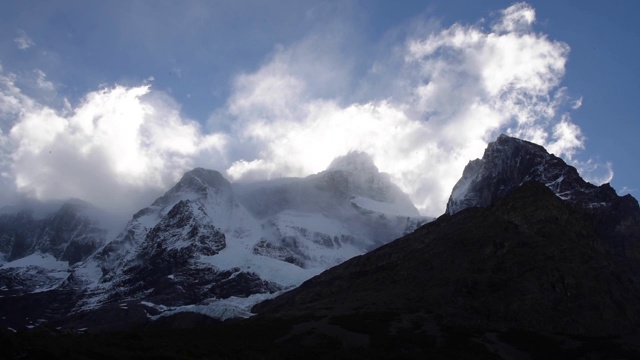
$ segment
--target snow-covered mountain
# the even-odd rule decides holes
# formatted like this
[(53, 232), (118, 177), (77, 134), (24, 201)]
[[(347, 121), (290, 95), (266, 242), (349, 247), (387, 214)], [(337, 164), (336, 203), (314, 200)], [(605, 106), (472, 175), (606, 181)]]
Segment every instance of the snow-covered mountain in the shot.
[(37, 209), (28, 207), (15, 209), (7, 208), (0, 212), (0, 262), (10, 262), (35, 253), (49, 254), (57, 260), (64, 261), (74, 264), (83, 260), (90, 255), (105, 242), (107, 233), (91, 213), (92, 209), (89, 204), (76, 200), (63, 203), (49, 213), (39, 214)]
[(426, 220), (419, 213), (406, 194), (390, 181), (389, 175), (379, 172), (369, 155), (353, 152), (334, 161), (326, 171), (303, 178), (292, 178), (248, 184), (232, 184), (217, 171), (197, 168), (186, 173), (178, 183), (149, 206), (137, 212), (116, 237), (70, 269), (61, 266), (56, 291), (76, 294), (75, 303), (67, 310), (76, 313), (125, 303), (129, 306), (143, 306), (154, 314), (196, 310), (221, 318), (244, 315), (254, 303), (296, 286), (313, 276), (356, 255), (360, 255), (415, 229)]
[(106, 242), (108, 232), (104, 229), (96, 218), (97, 212), (88, 204), (76, 200), (58, 204), (37, 204), (16, 208), (4, 208), (0, 214), (0, 294), (20, 294), (49, 289), (58, 285), (68, 276), (70, 266), (85, 260)]

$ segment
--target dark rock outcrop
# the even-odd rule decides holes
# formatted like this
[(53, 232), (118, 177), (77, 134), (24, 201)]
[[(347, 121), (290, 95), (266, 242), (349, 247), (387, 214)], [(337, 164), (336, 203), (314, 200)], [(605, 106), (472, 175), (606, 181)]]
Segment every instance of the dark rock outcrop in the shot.
[(0, 253), (4, 254), (6, 261), (12, 261), (36, 253), (49, 254), (58, 260), (67, 262), (72, 265), (85, 259), (96, 251), (106, 240), (107, 230), (103, 229), (97, 221), (83, 214), (84, 210), (88, 205), (76, 202), (69, 202), (63, 204), (55, 211), (41, 218), (34, 216), (32, 208), (19, 211), (0, 214)]
[(482, 158), (471, 161), (466, 167), (461, 178), (454, 187), (447, 205), (447, 214), (453, 214), (469, 207), (485, 207), (496, 204), (509, 192), (527, 181), (537, 181), (547, 186), (560, 198), (579, 209), (590, 214), (596, 233), (617, 256), (631, 262), (640, 261), (640, 208), (637, 201), (631, 195), (619, 196), (609, 184), (596, 186), (583, 180), (574, 167), (567, 164), (560, 158), (548, 153), (543, 147), (536, 144), (502, 134), (496, 141), (489, 144)]
[(371, 312), (418, 313), (432, 313), (447, 325), (484, 329), (503, 329), (514, 328), (537, 332), (594, 335), (607, 335), (637, 332), (640, 328), (640, 293), (632, 281), (629, 269), (615, 257), (603, 242), (593, 225), (593, 215), (579, 210), (556, 196), (545, 186), (536, 182), (527, 182), (513, 190), (493, 206), (482, 208), (470, 208), (451, 215), (444, 215), (411, 234), (362, 256), (350, 260), (306, 282), (298, 288), (254, 307), (253, 311), (262, 314), (281, 316), (312, 314), (316, 316)]

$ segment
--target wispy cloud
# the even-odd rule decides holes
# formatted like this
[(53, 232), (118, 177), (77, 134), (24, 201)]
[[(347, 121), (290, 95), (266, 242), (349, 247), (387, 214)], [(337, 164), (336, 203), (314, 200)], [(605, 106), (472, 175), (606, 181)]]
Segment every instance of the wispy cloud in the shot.
[(454, 24), (450, 27), (407, 37), (402, 46), (389, 51), (394, 57), (375, 63), (380, 68), (393, 69), (395, 76), (387, 78), (375, 88), (394, 88), (396, 93), (386, 99), (344, 104), (344, 98), (315, 97), (313, 78), (290, 71), (302, 64), (315, 67), (314, 77), (331, 78), (336, 68), (324, 66), (303, 53), (297, 45), (281, 50), (257, 71), (239, 76), (225, 114), (237, 122), (232, 136), (256, 150), (229, 166), (227, 172), (234, 179), (304, 175), (322, 170), (333, 158), (352, 150), (366, 151), (371, 154), (379, 167), (390, 174), (424, 212), (431, 215), (441, 214), (451, 189), (468, 161), (481, 156), (487, 142), (503, 131), (538, 142), (569, 159), (584, 146), (584, 139), (579, 128), (562, 109), (567, 106), (565, 89), (559, 87), (570, 47), (533, 31), (535, 12), (528, 4), (520, 3), (503, 10), (489, 30), (475, 25)]
[(584, 97), (580, 97), (574, 101), (571, 106), (571, 108), (575, 110), (580, 108), (582, 106), (583, 98)]
[[(79, 197), (104, 208), (130, 212), (143, 206), (189, 167), (200, 166), (224, 170), (230, 178), (240, 181), (311, 174), (325, 169), (334, 158), (356, 149), (370, 153), (380, 170), (386, 171), (426, 215), (441, 215), (452, 188), (468, 161), (482, 156), (486, 144), (502, 132), (534, 141), (574, 164), (594, 181), (609, 181), (613, 175), (611, 165), (592, 160), (579, 161), (577, 155), (585, 145), (585, 136), (568, 111), (582, 100), (572, 100), (561, 84), (570, 47), (535, 31), (535, 9), (520, 2), (496, 14), (487, 27), (457, 23), (446, 28), (421, 24), (395, 33), (392, 41), (373, 45), (377, 51), (355, 54), (340, 24), (316, 29), (295, 44), (278, 45), (259, 68), (236, 75), (226, 105), (214, 111), (204, 131), (199, 124), (181, 114), (180, 105), (167, 94), (153, 90), (148, 83), (138, 86), (111, 85), (89, 93), (77, 104), (66, 103), (59, 111), (24, 94), (16, 84), (16, 75), (0, 73), (0, 144), (2, 172), (19, 191), (41, 199)], [(55, 87), (38, 69), (35, 73), (40, 88)]]
[(48, 91), (51, 91), (55, 89), (54, 84), (51, 82), (47, 80), (46, 75), (43, 71), (39, 69), (35, 69), (34, 72), (35, 76), (35, 80), (36, 86), (40, 89)]
[(30, 38), (24, 30), (18, 30), (18, 35), (14, 40), (19, 50), (26, 50), (34, 46), (35, 45), (34, 41)]
[(533, 23), (535, 22), (536, 16), (535, 11), (531, 6), (524, 2), (519, 2), (505, 9), (500, 12), (502, 16), (495, 22), (492, 28), (494, 32), (498, 33), (529, 32)]
[(572, 165), (576, 167), (579, 171), (581, 175), (585, 180), (598, 185), (606, 183), (610, 183), (614, 177), (613, 164), (610, 162), (604, 162), (590, 158), (584, 161), (576, 160), (572, 161)]
[(626, 186), (623, 186), (618, 192), (618, 194), (622, 196), (625, 195), (633, 193), (635, 193), (639, 190), (635, 188), (630, 188)]

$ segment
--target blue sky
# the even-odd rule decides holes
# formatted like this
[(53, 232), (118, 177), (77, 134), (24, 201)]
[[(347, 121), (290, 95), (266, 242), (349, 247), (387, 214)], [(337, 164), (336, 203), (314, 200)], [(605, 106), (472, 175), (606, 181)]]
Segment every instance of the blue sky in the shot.
[(608, 180), (621, 193), (639, 194), (640, 182), (638, 163), (640, 124), (635, 99), (640, 92), (640, 27), (634, 17), (639, 7), (634, 2), (546, 1), (446, 1), (90, 1), (18, 1), (0, 3), (0, 166), (3, 186), (2, 203), (23, 196), (45, 199), (80, 197), (112, 211), (128, 212), (144, 206), (192, 166), (214, 168), (237, 181), (312, 174), (325, 168), (333, 158), (353, 149), (370, 152), (380, 169), (389, 173), (426, 215), (441, 214), (451, 189), (467, 161), (481, 156), (485, 145), (503, 131), (538, 142), (577, 167), (584, 177), (597, 184)]

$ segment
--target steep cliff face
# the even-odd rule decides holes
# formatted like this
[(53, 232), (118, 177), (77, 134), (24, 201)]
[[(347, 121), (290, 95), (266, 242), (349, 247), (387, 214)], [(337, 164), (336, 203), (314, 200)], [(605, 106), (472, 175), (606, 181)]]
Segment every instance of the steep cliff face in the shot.
[(568, 165), (561, 159), (549, 153), (541, 146), (505, 135), (500, 135), (496, 141), (489, 144), (482, 158), (471, 161), (466, 167), (461, 178), (454, 187), (448, 202), (446, 213), (453, 214), (470, 207), (485, 207), (496, 204), (509, 192), (523, 183), (532, 180), (542, 183), (561, 199), (585, 212), (591, 214), (597, 234), (603, 239), (609, 248), (619, 256), (636, 260), (640, 259), (640, 208), (636, 199), (630, 195), (618, 196), (614, 189), (608, 184), (596, 186), (583, 180), (574, 167)]
[(12, 296), (43, 291), (57, 287), (66, 279), (72, 266), (81, 262), (87, 258), (106, 242), (108, 232), (101, 225), (89, 205), (78, 201), (72, 201), (57, 206), (49, 205), (51, 211), (39, 211), (36, 205), (24, 207), (20, 209), (5, 209), (0, 216), (0, 296)]
[(6, 263), (37, 253), (48, 254), (61, 261), (67, 262), (72, 265), (85, 259), (106, 242), (107, 231), (100, 227), (99, 221), (85, 212), (90, 205), (76, 201), (64, 203), (51, 212), (43, 216), (39, 217), (34, 214), (34, 209), (25, 208), (14, 211), (6, 211), (0, 215), (0, 253)]
[(447, 213), (452, 214), (469, 207), (484, 207), (494, 204), (503, 197), (511, 190), (526, 181), (534, 180), (546, 185), (560, 198), (587, 207), (597, 207), (605, 199), (616, 193), (606, 186), (599, 188), (583, 180), (574, 167), (568, 165), (561, 159), (547, 152), (542, 146), (502, 134), (493, 142), (488, 145), (482, 158), (471, 161), (465, 168), (462, 177), (454, 187), (447, 205)]

